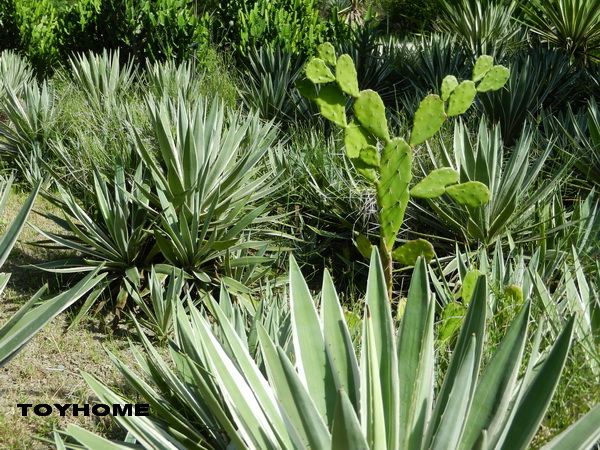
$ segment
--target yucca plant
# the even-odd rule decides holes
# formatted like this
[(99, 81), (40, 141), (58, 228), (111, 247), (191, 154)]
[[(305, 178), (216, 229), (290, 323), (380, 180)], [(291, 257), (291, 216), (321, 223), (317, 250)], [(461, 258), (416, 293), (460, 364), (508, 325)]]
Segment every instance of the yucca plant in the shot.
[(20, 95), (24, 86), (32, 82), (34, 76), (31, 68), (22, 57), (10, 50), (5, 50), (0, 53), (0, 104), (5, 93), (4, 90), (8, 88)]
[[(426, 264), (421, 258), (416, 265), (400, 327), (396, 333), (387, 295), (386, 282), (377, 250), (372, 252), (360, 349), (355, 349), (331, 279), (326, 272), (318, 310), (293, 257), (290, 262), (290, 316), (291, 340), (287, 345), (266, 330), (260, 320), (254, 322), (250, 332), (242, 330), (226, 299), (210, 304), (215, 322), (193, 308), (188, 316), (178, 303), (176, 335), (172, 347), (173, 367), (169, 366), (142, 334), (147, 358), (132, 347), (146, 379), (142, 379), (117, 358), (110, 356), (130, 383), (155, 412), (152, 417), (116, 417), (141, 448), (338, 448), (342, 449), (461, 448), (525, 448), (534, 436), (552, 397), (570, 347), (574, 318), (568, 319), (553, 347), (540, 352), (541, 327), (534, 339), (530, 360), (523, 368), (530, 304), (525, 301), (487, 365), (482, 370), (488, 290), (485, 276), (477, 280), (466, 317), (440, 390), (435, 390), (434, 312), (436, 302), (430, 291)], [(562, 448), (584, 448), (600, 437), (596, 423), (600, 415), (598, 405), (554, 442)], [(127, 401), (89, 374), (83, 375), (102, 403), (115, 404)], [(94, 445), (116, 445), (72, 425), (63, 434), (90, 448)], [(254, 362), (252, 351), (259, 347), (262, 364)], [(65, 445), (60, 435), (54, 435), (58, 446)]]
[(121, 96), (128, 91), (134, 80), (135, 72), (132, 60), (123, 66), (120, 62), (118, 50), (109, 52), (105, 50), (100, 56), (93, 53), (74, 55), (70, 60), (72, 76), (76, 83), (83, 91), (90, 105), (97, 111), (113, 112)]
[(554, 46), (562, 49), (570, 56), (586, 64), (600, 61), (600, 0), (533, 0), (531, 1), (520, 1), (520, 6), (523, 12), (523, 21), (543, 40)]
[(441, 12), (437, 26), (443, 31), (458, 37), (462, 44), (469, 52), (478, 56), (483, 54), (492, 55), (496, 58), (501, 59), (508, 47), (518, 45), (519, 38), (519, 26), (513, 18), (517, 4), (515, 0), (506, 1), (502, 0), (462, 0), (453, 2), (441, 1), (436, 2)]
[(596, 99), (592, 97), (588, 101), (587, 108), (580, 113), (574, 113), (570, 107), (567, 116), (562, 118), (556, 117), (547, 120), (552, 120), (552, 124), (550, 130), (561, 134), (565, 134), (568, 139), (565, 146), (557, 146), (559, 150), (567, 160), (572, 160), (576, 168), (583, 176), (583, 182), (587, 185), (596, 185), (600, 184), (600, 109), (597, 104)]
[(282, 48), (260, 47), (249, 51), (243, 62), (243, 69), (240, 74), (245, 80), (239, 93), (243, 103), (249, 110), (257, 111), (261, 118), (268, 120), (276, 120), (280, 122), (296, 122), (300, 119), (305, 121), (310, 120), (312, 112), (309, 102), (300, 95), (295, 88), (295, 84), (301, 74), (306, 58), (299, 55), (293, 55), (291, 51)]
[(509, 64), (511, 73), (505, 89), (485, 93), (478, 97), (477, 107), (494, 123), (500, 123), (503, 140), (507, 145), (511, 145), (516, 141), (522, 130), (524, 123), (538, 116), (542, 108), (556, 112), (566, 108), (568, 102), (576, 102), (579, 98), (578, 87), (582, 74), (576, 67), (570, 64), (568, 58), (559, 51), (541, 47), (519, 52), (512, 58)]
[(400, 74), (399, 81), (394, 82), (394, 89), (401, 93), (400, 100), (404, 108), (413, 116), (421, 98), (431, 91), (437, 91), (443, 80), (448, 74), (452, 74), (461, 79), (468, 78), (471, 61), (471, 56), (467, 54), (459, 44), (456, 36), (442, 33), (432, 33), (404, 44), (406, 51), (404, 56), (395, 65), (395, 70)]
[(210, 282), (211, 278), (207, 273), (208, 264), (234, 250), (244, 248), (256, 248), (259, 244), (251, 241), (239, 242), (240, 234), (251, 225), (267, 220), (263, 214), (266, 209), (265, 198), (276, 189), (276, 176), (267, 164), (260, 165), (274, 141), (277, 130), (269, 123), (263, 124), (255, 113), (247, 117), (236, 116), (216, 99), (210, 104), (202, 98), (191, 104), (181, 97), (177, 100), (157, 101), (149, 97), (148, 105), (155, 146), (151, 146), (134, 128), (135, 149), (148, 168), (150, 176), (148, 194), (150, 204), (157, 212), (153, 234), (157, 247), (168, 263), (183, 270), (202, 282)]
[(184, 62), (178, 64), (173, 60), (168, 60), (163, 62), (155, 62), (151, 64), (150, 61), (146, 61), (147, 70), (144, 73), (147, 79), (148, 87), (151, 93), (154, 97), (159, 99), (165, 97), (176, 98), (180, 95), (187, 99), (192, 99), (200, 95), (199, 84), (195, 72), (194, 64), (190, 61)]

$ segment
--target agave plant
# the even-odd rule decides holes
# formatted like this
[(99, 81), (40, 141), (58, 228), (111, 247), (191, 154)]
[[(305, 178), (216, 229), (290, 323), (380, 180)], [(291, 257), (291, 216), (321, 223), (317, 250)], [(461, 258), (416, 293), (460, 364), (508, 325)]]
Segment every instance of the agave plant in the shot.
[(76, 318), (74, 324), (90, 309), (102, 291), (110, 286), (114, 291), (117, 299), (115, 311), (118, 319), (127, 299), (127, 291), (123, 281), (128, 278), (138, 285), (141, 274), (150, 264), (154, 242), (147, 229), (151, 224), (149, 213), (148, 200), (143, 192), (144, 176), (140, 166), (132, 180), (127, 180), (122, 166), (118, 166), (115, 171), (114, 181), (107, 183), (98, 171), (94, 171), (94, 203), (97, 209), (86, 208), (78, 203), (74, 195), (61, 184), (56, 185), (61, 198), (47, 195), (48, 199), (58, 206), (64, 214), (64, 218), (51, 214), (44, 214), (60, 227), (65, 233), (48, 232), (35, 227), (48, 240), (38, 244), (76, 251), (78, 256), (39, 264), (34, 267), (60, 273), (80, 273), (90, 271), (101, 266), (103, 272), (108, 275), (102, 284), (91, 294)]
[(42, 172), (45, 162), (50, 156), (48, 144), (50, 138), (54, 136), (56, 131), (53, 126), (55, 120), (54, 99), (54, 92), (44, 81), (39, 87), (36, 81), (22, 86), (22, 98), (10, 86), (5, 87), (4, 97), (0, 103), (0, 110), (8, 119), (8, 124), (0, 120), (0, 155), (7, 158), (15, 159), (31, 186), (35, 186), (43, 177)]
[[(168, 364), (141, 333), (148, 357), (134, 350), (145, 380), (112, 355), (115, 364), (155, 413), (152, 417), (116, 417), (129, 433), (129, 446), (159, 448), (338, 448), (342, 449), (459, 448), (525, 448), (534, 436), (552, 397), (570, 347), (574, 318), (570, 317), (551, 349), (540, 351), (541, 332), (537, 332), (529, 361), (521, 373), (529, 319), (530, 302), (525, 302), (487, 365), (482, 370), (488, 290), (484, 276), (477, 280), (466, 317), (441, 388), (435, 393), (434, 311), (436, 302), (430, 291), (426, 264), (421, 258), (415, 268), (400, 329), (396, 332), (387, 296), (386, 282), (377, 250), (372, 252), (359, 357), (354, 346), (330, 276), (326, 272), (318, 310), (294, 258), (290, 260), (290, 318), (278, 323), (291, 330), (291, 341), (283, 344), (279, 333), (267, 330), (260, 319), (254, 321), (249, 333), (240, 324), (240, 315), (222, 293), (221, 304), (210, 303), (215, 322), (194, 308), (188, 317), (178, 303), (176, 335), (172, 347), (173, 367)], [(597, 421), (600, 414), (598, 405), (549, 445), (582, 449), (600, 437)], [(89, 448), (99, 445), (118, 445), (72, 425), (54, 437), (58, 446), (64, 445), (61, 435), (70, 437)], [(102, 402), (112, 404), (127, 401), (94, 377), (84, 373), (84, 377)], [(261, 357), (259, 366), (251, 356), (258, 347)]]
[(595, 318), (600, 311), (600, 300), (597, 294), (597, 280), (585, 271), (575, 246), (571, 246), (567, 255), (558, 262), (546, 260), (542, 243), (532, 255), (526, 256), (523, 248), (513, 247), (506, 256), (499, 239), (492, 255), (483, 249), (477, 252), (463, 253), (457, 250), (455, 257), (442, 268), (445, 278), (457, 281), (448, 283), (432, 280), (440, 303), (443, 308), (438, 338), (442, 341), (455, 337), (459, 325), (463, 322), (466, 311), (477, 277), (483, 274), (488, 275), (491, 282), (491, 292), (488, 302), (489, 311), (494, 317), (497, 328), (503, 327), (505, 323), (499, 322), (506, 314), (502, 309), (513, 308), (525, 298), (531, 298), (534, 306), (538, 306), (547, 322), (546, 329), (551, 340), (556, 339), (567, 317), (575, 313), (574, 338), (579, 342), (592, 373), (600, 378), (600, 355), (597, 344), (600, 340), (600, 331)]

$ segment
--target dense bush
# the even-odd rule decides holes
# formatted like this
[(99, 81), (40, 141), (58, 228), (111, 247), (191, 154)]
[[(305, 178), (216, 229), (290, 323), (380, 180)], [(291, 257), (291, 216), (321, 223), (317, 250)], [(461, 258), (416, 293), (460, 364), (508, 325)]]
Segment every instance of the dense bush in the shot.
[(15, 0), (0, 0), (0, 41), (2, 49), (14, 49), (18, 47), (19, 41), (18, 42), (19, 32), (17, 22), (16, 9)]
[(257, 0), (251, 1), (239, 0), (221, 1), (219, 9), (218, 23), (227, 41), (231, 43), (240, 54), (245, 55), (252, 49), (265, 46), (270, 47), (279, 47), (290, 51), (295, 54), (312, 54), (317, 45), (338, 35), (343, 35), (347, 30), (347, 26), (335, 16), (330, 20), (321, 20), (315, 0)]
[(50, 74), (60, 62), (64, 64), (73, 53), (90, 51), (98, 53), (105, 49), (115, 50), (120, 48), (123, 61), (133, 58), (140, 62), (161, 60), (173, 58), (179, 62), (196, 54), (203, 55), (209, 41), (209, 30), (208, 17), (194, 8), (195, 3), (190, 0), (109, 0), (105, 1), (91, 0), (78, 1), (60, 8), (51, 0), (36, 1), (20, 0), (13, 2), (3, 0), (0, 6), (0, 21), (7, 24), (0, 33), (10, 34), (10, 38), (0, 41), (0, 49), (16, 48), (28, 59), (40, 77)]
[(389, 31), (404, 34), (411, 32), (416, 32), (429, 31), (433, 29), (433, 25), (438, 13), (436, 5), (436, 0), (380, 0), (380, 5), (384, 12), (384, 18), (389, 29)]

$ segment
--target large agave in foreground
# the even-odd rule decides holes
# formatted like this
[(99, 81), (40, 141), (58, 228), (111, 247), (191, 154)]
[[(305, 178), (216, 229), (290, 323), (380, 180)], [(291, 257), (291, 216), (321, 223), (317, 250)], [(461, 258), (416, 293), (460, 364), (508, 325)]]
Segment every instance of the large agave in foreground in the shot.
[[(481, 371), (486, 317), (487, 282), (483, 276), (478, 279), (442, 388), (435, 395), (434, 301), (424, 260), (417, 261), (401, 326), (396, 334), (387, 295), (383, 271), (377, 251), (372, 252), (359, 358), (330, 276), (325, 274), (320, 305), (317, 309), (294, 258), (290, 264), (290, 316), (276, 315), (283, 310), (272, 307), (270, 314), (257, 314), (249, 333), (242, 324), (240, 310), (234, 307), (224, 292), (219, 305), (213, 301), (209, 307), (215, 320), (193, 308), (188, 316), (178, 302), (176, 331), (172, 349), (173, 364), (166, 363), (142, 334), (148, 357), (133, 349), (147, 382), (115, 358), (115, 363), (153, 411), (152, 417), (117, 417), (130, 434), (127, 445), (115, 444), (73, 425), (55, 437), (57, 446), (64, 448), (63, 436), (69, 436), (89, 448), (135, 448), (134, 440), (145, 448), (365, 449), (476, 448), (524, 448), (529, 444), (543, 418), (563, 368), (573, 332), (574, 318), (569, 319), (550, 350), (540, 352), (541, 332), (536, 333), (527, 367), (521, 372), (529, 318), (530, 303), (525, 302), (488, 364)], [(600, 407), (594, 409), (548, 445), (553, 448), (586, 448), (600, 437), (599, 423)], [(103, 404), (125, 401), (94, 377), (84, 376)]]

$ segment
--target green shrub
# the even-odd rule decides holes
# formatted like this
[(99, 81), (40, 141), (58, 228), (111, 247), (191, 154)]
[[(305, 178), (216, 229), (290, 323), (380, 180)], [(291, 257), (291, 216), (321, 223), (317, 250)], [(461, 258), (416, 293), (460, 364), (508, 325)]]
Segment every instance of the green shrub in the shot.
[(15, 0), (0, 0), (0, 50), (15, 49), (19, 47), (19, 30), (18, 26)]
[(380, 5), (384, 12), (384, 16), (390, 31), (402, 33), (425, 31), (433, 29), (433, 24), (437, 16), (436, 0), (380, 0)]
[(200, 44), (202, 50), (207, 44), (209, 39), (208, 22), (208, 16), (198, 17), (191, 8), (192, 0), (145, 0), (140, 3), (138, 12), (139, 16), (138, 20), (141, 26), (140, 41), (138, 45), (138, 57), (148, 58), (153, 61), (173, 58), (179, 61), (188, 58), (191, 54), (191, 45)]
[(39, 77), (43, 77), (51, 73), (60, 61), (59, 39), (58, 34), (59, 24), (56, 10), (53, 4), (50, 0), (22, 0), (16, 3), (19, 30), (20, 40), (20, 47), (26, 58), (30, 63)]
[(320, 18), (315, 0), (257, 0), (250, 2), (243, 0), (234, 0), (227, 2), (221, 2), (221, 15), (220, 20), (224, 29), (227, 39), (231, 41), (238, 52), (245, 56), (251, 49), (265, 47), (279, 47), (290, 51), (295, 54), (301, 53), (308, 54), (314, 53), (316, 46), (337, 34), (342, 32), (346, 27), (340, 20), (325, 21)]

